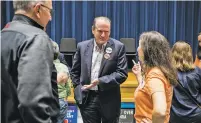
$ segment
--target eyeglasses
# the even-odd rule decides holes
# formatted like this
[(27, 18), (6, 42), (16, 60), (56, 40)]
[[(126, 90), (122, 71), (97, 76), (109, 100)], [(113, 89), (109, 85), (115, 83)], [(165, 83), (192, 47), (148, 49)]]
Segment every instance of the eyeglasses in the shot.
[(49, 8), (50, 7), (44, 6), (46, 5), (41, 4), (41, 6), (46, 8), (50, 10), (49, 11), (51, 15), (52, 16), (53, 16), (54, 10)]

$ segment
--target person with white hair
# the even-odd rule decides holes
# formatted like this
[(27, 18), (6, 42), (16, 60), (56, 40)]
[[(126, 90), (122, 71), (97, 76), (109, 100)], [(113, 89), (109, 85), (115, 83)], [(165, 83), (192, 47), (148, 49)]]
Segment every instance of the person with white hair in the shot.
[(3, 101), (5, 107), (3, 108), (4, 118), (2, 123), (56, 123), (59, 112), (59, 106), (58, 93), (56, 79), (57, 75), (56, 70), (53, 63), (53, 48), (51, 43), (47, 34), (44, 30), (46, 26), (51, 19), (53, 10), (51, 0), (47, 1), (34, 0), (32, 1), (22, 1), (14, 0), (13, 3), (15, 14), (12, 21), (8, 23), (1, 33), (1, 61), (4, 61), (4, 69), (1, 70), (1, 73), (8, 73), (4, 76), (2, 76), (4, 83), (10, 82), (13, 86), (9, 89), (4, 88), (9, 86), (2, 86), (4, 90), (4, 94), (9, 93), (13, 94), (7, 98), (8, 102)]

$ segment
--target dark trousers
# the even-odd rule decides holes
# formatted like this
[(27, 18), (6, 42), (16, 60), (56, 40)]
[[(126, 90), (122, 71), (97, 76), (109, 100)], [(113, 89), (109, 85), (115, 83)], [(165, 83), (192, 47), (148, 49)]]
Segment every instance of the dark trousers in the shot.
[(84, 123), (118, 123), (119, 121), (119, 117), (116, 117), (112, 119), (107, 119), (104, 115), (104, 110), (102, 110), (101, 104), (99, 99), (99, 95), (98, 92), (92, 91), (90, 91), (88, 97), (86, 104), (84, 106), (80, 107), (80, 110), (82, 117)]

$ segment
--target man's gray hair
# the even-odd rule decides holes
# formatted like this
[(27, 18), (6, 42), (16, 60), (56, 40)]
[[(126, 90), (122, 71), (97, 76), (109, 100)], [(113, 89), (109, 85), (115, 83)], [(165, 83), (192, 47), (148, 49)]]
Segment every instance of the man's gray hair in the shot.
[(45, 3), (45, 1), (43, 0), (44, 1), (40, 0), (34, 0), (30, 1), (26, 0), (13, 0), (13, 5), (14, 11), (20, 10), (29, 11), (31, 8), (32, 7), (38, 3), (40, 2), (41, 3)]
[(92, 28), (93, 26), (93, 30), (95, 28), (97, 20), (103, 20), (109, 23), (111, 27), (111, 20), (107, 17), (101, 16), (99, 17), (94, 18), (93, 24)]

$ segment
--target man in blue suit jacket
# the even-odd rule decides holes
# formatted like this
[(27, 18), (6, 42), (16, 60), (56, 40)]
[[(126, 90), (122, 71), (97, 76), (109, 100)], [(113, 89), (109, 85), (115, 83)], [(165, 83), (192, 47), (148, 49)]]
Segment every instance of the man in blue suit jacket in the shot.
[(73, 64), (71, 72), (72, 81), (75, 88), (74, 91), (75, 95), (75, 99), (80, 109), (83, 120), (84, 123), (102, 123), (118, 123), (120, 112), (121, 101), (120, 86), (127, 78), (128, 74), (127, 73), (127, 63), (125, 50), (125, 46), (120, 42), (114, 39), (110, 38), (110, 31), (111, 23), (108, 17), (96, 17), (93, 24), (92, 28), (92, 32), (95, 38), (90, 40), (85, 41), (78, 43), (76, 52), (74, 57)]

